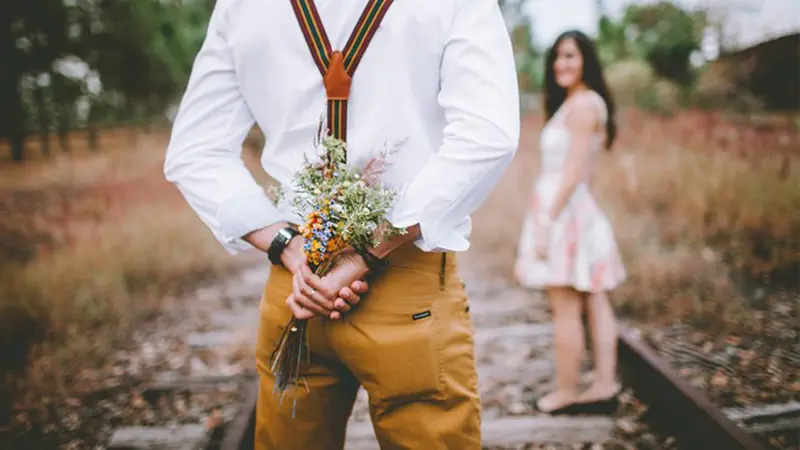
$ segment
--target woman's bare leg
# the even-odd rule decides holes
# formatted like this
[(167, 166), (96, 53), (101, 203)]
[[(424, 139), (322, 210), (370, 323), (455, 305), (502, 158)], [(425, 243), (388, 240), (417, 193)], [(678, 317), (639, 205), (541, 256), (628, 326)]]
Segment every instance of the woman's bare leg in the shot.
[(538, 400), (538, 406), (542, 411), (547, 412), (557, 409), (575, 402), (578, 397), (578, 384), (580, 377), (581, 360), (585, 350), (585, 341), (583, 327), (581, 319), (582, 305), (582, 296), (572, 288), (550, 288), (546, 294), (552, 310), (555, 332), (554, 340), (555, 348), (555, 373), (556, 377), (555, 390)]
[(617, 331), (616, 320), (609, 300), (605, 293), (594, 293), (587, 296), (587, 309), (592, 342), (592, 348), (595, 370), (594, 382), (587, 390), (580, 395), (580, 402), (586, 402), (607, 399), (617, 392), (618, 388), (616, 377), (617, 355)]

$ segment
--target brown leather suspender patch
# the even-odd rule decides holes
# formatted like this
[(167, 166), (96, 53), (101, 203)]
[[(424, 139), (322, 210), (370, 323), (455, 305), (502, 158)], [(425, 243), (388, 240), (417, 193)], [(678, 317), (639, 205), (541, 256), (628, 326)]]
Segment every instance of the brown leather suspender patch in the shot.
[(292, 6), (312, 56), (322, 76), (328, 100), (327, 111), (328, 127), (331, 135), (346, 142), (347, 126), (347, 104), (349, 97), (352, 77), (370, 42), (386, 13), (393, 2), (392, 0), (369, 0), (343, 50), (333, 50), (313, 0), (291, 0)]

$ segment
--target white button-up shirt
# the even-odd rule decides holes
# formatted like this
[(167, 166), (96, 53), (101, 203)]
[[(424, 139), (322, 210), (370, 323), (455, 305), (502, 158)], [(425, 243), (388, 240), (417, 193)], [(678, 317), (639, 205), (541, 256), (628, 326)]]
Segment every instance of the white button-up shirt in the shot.
[[(425, 251), (466, 251), (471, 228), (469, 216), (484, 201), (517, 151), (520, 118), (517, 79), (510, 39), (497, 0), (396, 0), (390, 8), (353, 76), (348, 117), (348, 164), (360, 166), (387, 143), (407, 139), (401, 151), (392, 156), (392, 165), (380, 181), (401, 191), (388, 219), (396, 226), (420, 225), (422, 236), (415, 244)], [(166, 178), (176, 185), (189, 204), (231, 254), (250, 247), (241, 236), (279, 221), (302, 222), (286, 202), (275, 207), (241, 160), (242, 143), (255, 122), (267, 137), (261, 160), (264, 170), (287, 190), (305, 155), (314, 158), (313, 140), (326, 109), (326, 96), (321, 76), (313, 60), (288, 0), (217, 0), (206, 37), (195, 63), (174, 124), (164, 167)], [(316, 4), (334, 50), (343, 48), (367, 1), (316, 0)]]

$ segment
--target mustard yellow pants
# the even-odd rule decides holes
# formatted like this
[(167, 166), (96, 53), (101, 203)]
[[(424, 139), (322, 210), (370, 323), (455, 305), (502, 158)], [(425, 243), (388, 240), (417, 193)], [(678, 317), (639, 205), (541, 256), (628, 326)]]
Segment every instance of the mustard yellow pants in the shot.
[[(480, 450), (480, 410), (474, 354), (473, 327), (464, 287), (458, 275), (455, 254), (426, 253), (409, 244), (393, 252), (389, 269), (370, 285), (370, 291), (357, 307), (336, 322), (323, 317), (311, 319), (308, 325), (311, 360), (301, 368), (309, 388), (292, 389), (281, 402), (281, 395), (273, 391), (275, 379), (269, 368), (269, 357), (292, 314), (284, 302), (292, 290), (291, 275), (284, 269), (273, 266), (261, 305), (259, 334), (256, 355), (260, 386), (256, 417), (255, 450), (340, 450), (344, 448), (346, 428), (359, 385), (363, 385), (369, 396), (371, 418), (381, 449), (446, 450)], [(297, 395), (296, 416), (292, 418), (292, 395)]]

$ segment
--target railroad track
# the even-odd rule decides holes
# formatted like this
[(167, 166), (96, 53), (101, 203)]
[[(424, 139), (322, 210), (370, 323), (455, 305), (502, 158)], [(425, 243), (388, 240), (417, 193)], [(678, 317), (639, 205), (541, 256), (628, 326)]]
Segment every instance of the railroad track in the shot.
[[(531, 408), (530, 401), (549, 388), (552, 375), (551, 351), (552, 329), (543, 302), (526, 292), (504, 283), (482, 281), (475, 273), (466, 272), (467, 283), (476, 330), (476, 355), (483, 408), (484, 449), (502, 450), (539, 448), (531, 445), (546, 444), (559, 448), (627, 448), (616, 431), (618, 417), (554, 417), (538, 414)], [(756, 437), (799, 424), (800, 404), (770, 405), (754, 408), (723, 411), (713, 406), (700, 392), (678, 376), (633, 329), (624, 328), (619, 337), (619, 355), (621, 378), (625, 387), (647, 405), (647, 411), (641, 419), (662, 435), (672, 436), (674, 444), (669, 448), (744, 450), (766, 449)], [(251, 370), (236, 374), (175, 377), (155, 383), (150, 390), (190, 390), (201, 393), (235, 385), (239, 399), (228, 406), (216, 426), (189, 424), (167, 427), (120, 427), (112, 436), (109, 449), (247, 450), (252, 448), (254, 413), (258, 382)], [(226, 320), (216, 319), (217, 326), (192, 335), (187, 339), (196, 351), (219, 347), (246, 323), (251, 333), (255, 333), (256, 324), (252, 319), (263, 282), (254, 277), (252, 284), (243, 295), (248, 298), (236, 313), (227, 313)], [(348, 427), (347, 450), (379, 450), (369, 420), (366, 393), (361, 391)], [(639, 420), (625, 416), (624, 420)]]
[(677, 448), (694, 449), (759, 450), (766, 448), (744, 429), (737, 426), (726, 413), (711, 404), (703, 394), (677, 375), (673, 369), (646, 344), (635, 330), (627, 328), (621, 331), (618, 343), (620, 366), (624, 385), (632, 388), (638, 398), (648, 405), (647, 422), (664, 433), (676, 437)]

